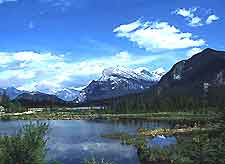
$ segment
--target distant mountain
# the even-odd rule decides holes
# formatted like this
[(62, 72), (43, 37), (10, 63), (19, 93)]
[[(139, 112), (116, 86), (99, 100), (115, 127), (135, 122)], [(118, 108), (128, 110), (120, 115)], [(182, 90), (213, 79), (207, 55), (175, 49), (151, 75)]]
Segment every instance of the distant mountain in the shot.
[(181, 61), (175, 64), (169, 72), (164, 75), (161, 79), (159, 83), (160, 87), (164, 87), (168, 88), (175, 87), (204, 87), (204, 85), (213, 86), (218, 86), (225, 85), (225, 52), (223, 51), (218, 51), (211, 49), (208, 48), (190, 58), (191, 59)]
[(29, 103), (43, 102), (54, 101), (58, 102), (61, 100), (69, 102), (69, 101), (78, 102), (97, 100), (102, 99), (114, 97), (124, 95), (131, 93), (141, 92), (143, 90), (149, 88), (157, 83), (165, 72), (164, 68), (160, 68), (150, 72), (145, 68), (130, 69), (123, 67), (113, 67), (103, 70), (102, 77), (98, 80), (93, 80), (90, 84), (80, 91), (74, 89), (68, 88), (63, 89), (58, 91), (52, 95), (47, 94), (39, 92), (35, 92), (23, 91), (17, 89), (13, 87), (10, 87), (6, 89), (0, 89), (0, 95), (5, 92), (9, 97), (12, 100), (16, 99), (17, 100), (25, 103), (26, 100)]
[(3, 95), (5, 91), (4, 89), (0, 88), (0, 95)]
[(27, 91), (22, 91), (17, 89), (13, 87), (8, 87), (6, 90), (6, 94), (8, 95), (11, 100), (15, 99), (16, 97), (24, 93), (30, 93)]
[(5, 91), (6, 94), (10, 99), (11, 100), (15, 99), (18, 95), (20, 95), (24, 93), (30, 93), (27, 91), (22, 91), (17, 89), (13, 87), (9, 87), (5, 89), (0, 89), (0, 95), (4, 94)]
[(55, 95), (59, 98), (65, 101), (76, 101), (77, 99), (77, 102), (80, 96), (80, 91), (74, 89), (66, 88), (62, 90), (56, 92)]
[(24, 93), (20, 95), (15, 98), (15, 101), (19, 101), (21, 103), (26, 106), (34, 106), (36, 107), (41, 106), (39, 107), (46, 106), (57, 105), (61, 105), (65, 104), (65, 101), (64, 101), (56, 96), (55, 95), (51, 95), (39, 92), (32, 92), (28, 93)]
[(164, 69), (160, 68), (151, 72), (149, 72), (146, 68), (128, 69), (130, 68), (120, 67), (110, 67), (112, 68), (108, 68), (103, 71), (102, 76), (99, 80), (94, 80), (85, 88), (81, 91), (81, 96), (84, 100), (89, 101), (104, 99), (124, 95), (131, 93), (141, 92), (145, 89), (149, 88), (156, 84), (159, 80), (165, 73)]

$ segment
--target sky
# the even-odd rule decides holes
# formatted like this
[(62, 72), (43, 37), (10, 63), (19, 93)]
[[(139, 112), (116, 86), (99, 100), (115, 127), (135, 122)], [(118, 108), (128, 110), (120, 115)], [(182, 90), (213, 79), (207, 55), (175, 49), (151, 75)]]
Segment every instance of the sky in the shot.
[(92, 80), (99, 78), (105, 68), (120, 66), (131, 68), (144, 67), (150, 71), (154, 70), (158, 68), (164, 68), (167, 72), (171, 66), (180, 60), (187, 59), (193, 55), (208, 47), (220, 50), (225, 50), (225, 31), (224, 33), (225, 21), (224, 0), (141, 0), (28, 0), (0, 0), (0, 87), (4, 88), (12, 86), (22, 90), (37, 91), (37, 90), (50, 93), (65, 88), (81, 88), (86, 85)]

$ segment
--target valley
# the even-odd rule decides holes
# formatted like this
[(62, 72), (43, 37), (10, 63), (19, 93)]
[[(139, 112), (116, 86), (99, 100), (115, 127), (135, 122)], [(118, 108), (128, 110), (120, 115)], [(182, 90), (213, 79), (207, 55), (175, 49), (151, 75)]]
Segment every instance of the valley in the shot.
[[(205, 147), (203, 153), (207, 153), (207, 157), (215, 154), (219, 149), (214, 147), (214, 143), (223, 143), (223, 130), (225, 95), (224, 71), (225, 67), (225, 52), (206, 49), (187, 60), (181, 61), (174, 65), (168, 73), (164, 73), (161, 69), (151, 73), (147, 72), (143, 69), (133, 70), (128, 70), (124, 68), (111, 68), (103, 71), (103, 75), (98, 81), (93, 81), (86, 87), (80, 91), (64, 89), (57, 94), (50, 94), (39, 92), (20, 91), (15, 88), (7, 88), (1, 90), (0, 134), (15, 136), (14, 132), (27, 125), (29, 121), (38, 125), (40, 121), (49, 124), (49, 133), (45, 135), (50, 139), (45, 143), (49, 151), (45, 158), (50, 164), (52, 160), (63, 163), (69, 164), (76, 160), (77, 163), (91, 162), (91, 164), (102, 159), (118, 164), (122, 164), (126, 161), (132, 164), (148, 164), (152, 163), (159, 164), (172, 164), (174, 160), (177, 163), (194, 162), (200, 160), (191, 153), (197, 153), (202, 143)], [(212, 70), (202, 71), (210, 68), (209, 65), (217, 65)], [(213, 134), (219, 134), (217, 138), (212, 138)], [(213, 148), (214, 153), (206, 151)], [(86, 97), (81, 98), (81, 94)], [(214, 141), (207, 144), (210, 140)]]

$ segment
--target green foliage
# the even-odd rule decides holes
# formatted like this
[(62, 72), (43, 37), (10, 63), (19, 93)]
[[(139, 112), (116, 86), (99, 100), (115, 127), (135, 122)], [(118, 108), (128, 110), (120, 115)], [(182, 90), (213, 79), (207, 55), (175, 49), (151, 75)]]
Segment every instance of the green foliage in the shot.
[(59, 161), (55, 160), (54, 160), (49, 163), (51, 164), (61, 164)]
[(25, 112), (26, 110), (26, 108), (25, 108), (21, 105), (22, 104), (17, 101), (12, 101), (14, 102), (10, 101), (9, 102), (5, 104), (6, 110), (6, 112), (10, 113), (14, 113), (19, 112), (17, 113), (21, 112)]
[(21, 131), (15, 136), (5, 136), (0, 138), (0, 163), (3, 164), (44, 164), (45, 162), (45, 147), (47, 140), (45, 137), (48, 129), (48, 125), (45, 123), (38, 123), (37, 121), (37, 124), (33, 123), (28, 124), (30, 125), (25, 125)]
[(225, 151), (224, 143), (221, 139), (223, 138), (219, 137), (211, 137), (207, 134), (200, 134), (199, 135), (195, 135), (192, 139), (188, 141), (183, 140), (178, 146), (176, 150), (177, 156), (176, 160), (175, 158), (174, 161), (178, 162), (177, 163), (181, 162), (181, 160), (185, 159), (190, 162), (188, 163), (199, 164), (224, 164), (225, 162)]
[(112, 113), (135, 113), (158, 112), (187, 112), (207, 114), (210, 110), (211, 111), (217, 112), (222, 110), (225, 105), (225, 87), (213, 87), (209, 88), (209, 91), (206, 96), (203, 92), (202, 88), (196, 87), (198, 88), (186, 88), (182, 87), (164, 88), (159, 88), (155, 87), (142, 93), (132, 94), (124, 96), (111, 99), (108, 103), (108, 110)]
[(147, 162), (162, 162), (180, 164), (224, 164), (225, 162), (225, 112), (224, 112), (218, 122), (219, 125), (216, 125), (212, 130), (206, 131), (203, 133), (199, 131), (194, 131), (189, 135), (185, 137), (179, 135), (177, 139), (178, 143), (175, 147), (171, 147), (160, 149), (162, 148), (150, 148), (145, 145), (141, 147), (138, 147), (140, 160), (144, 163)]
[(26, 111), (26, 108), (23, 107), (22, 104), (17, 101), (13, 100), (15, 101), (11, 101), (8, 96), (7, 96), (5, 92), (4, 92), (2, 96), (1, 97), (0, 105), (1, 105), (7, 110), (4, 112), (13, 113), (18, 112), (22, 112)]
[(175, 155), (175, 154), (172, 147), (164, 147), (164, 148), (157, 146), (151, 147), (143, 146), (138, 148), (138, 156), (141, 162), (146, 163), (144, 162), (155, 163), (172, 163), (173, 159)]
[(1, 120), (6, 121), (11, 120), (11, 116), (7, 115), (1, 115), (0, 118)]
[(9, 102), (10, 101), (8, 96), (7, 95), (5, 91), (4, 91), (2, 96), (1, 97), (0, 105), (4, 105), (3, 106)]

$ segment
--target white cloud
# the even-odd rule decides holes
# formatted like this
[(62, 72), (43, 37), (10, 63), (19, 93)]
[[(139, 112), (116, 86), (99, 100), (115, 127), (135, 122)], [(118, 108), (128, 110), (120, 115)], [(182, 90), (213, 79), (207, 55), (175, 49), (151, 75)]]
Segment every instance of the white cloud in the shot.
[(0, 53), (0, 64), (3, 65), (11, 62), (11, 60), (10, 56), (9, 56), (5, 53)]
[(41, 62), (53, 60), (54, 61), (58, 61), (56, 60), (60, 61), (64, 59), (63, 58), (59, 56), (54, 55), (51, 53), (42, 53), (42, 54), (30, 51), (26, 51), (22, 52), (17, 52), (12, 55), (14, 59), (18, 61), (32, 62), (36, 61), (34, 62)]
[(22, 72), (23, 71), (17, 73), (17, 77), (20, 79), (25, 79), (23, 80), (30, 79), (31, 79), (35, 77), (36, 72), (34, 71), (35, 72), (31, 71), (24, 71)]
[(119, 59), (126, 61), (130, 59), (131, 57), (131, 55), (126, 51), (121, 51), (123, 52), (119, 52), (118, 55), (117, 53), (115, 57), (117, 58), (121, 58)]
[(194, 27), (196, 26), (200, 26), (204, 25), (201, 23), (202, 19), (197, 16), (192, 18), (191, 17), (189, 24), (189, 25)]
[(21, 90), (30, 91), (37, 91), (37, 88), (36, 88), (38, 84), (37, 82), (31, 82), (29, 83), (25, 83), (17, 87), (17, 89)]
[(139, 20), (138, 20), (134, 22), (129, 24), (121, 25), (113, 30), (113, 32), (117, 32), (121, 31), (126, 32), (130, 32), (136, 29), (142, 25), (141, 21)]
[(202, 51), (202, 49), (200, 48), (194, 48), (190, 49), (187, 53), (187, 57), (191, 57), (196, 54)]
[(183, 8), (179, 8), (181, 9), (178, 9), (171, 13), (185, 17), (188, 22), (188, 25), (190, 26), (197, 27), (195, 26), (200, 26), (204, 25), (202, 23), (202, 19), (198, 16), (195, 15), (195, 13), (197, 10), (197, 8), (191, 8), (187, 9)]
[[(55, 55), (51, 53), (40, 53), (29, 51), (23, 51), (25, 52), (6, 53), (8, 52), (0, 53), (0, 61), (5, 65), (0, 65), (0, 81), (4, 81), (5, 84), (9, 84), (23, 90), (37, 90), (49, 92), (53, 92), (58, 89), (65, 88), (64, 83), (66, 82), (75, 81), (75, 79), (86, 78), (92, 76), (99, 77), (104, 69), (108, 67), (121, 66), (130, 66), (140, 64), (145, 64), (159, 59), (160, 56), (139, 56), (137, 57), (127, 51), (123, 51), (111, 56), (106, 56), (84, 60), (80, 62), (70, 62), (73, 60), (67, 60), (61, 55)], [(0, 83), (0, 88), (4, 85)]]
[[(186, 33), (182, 32), (177, 28), (174, 26), (170, 25), (166, 22), (145, 22), (139, 23), (138, 19), (137, 23), (133, 22), (132, 25), (134, 24), (139, 24), (139, 26), (135, 28), (137, 29), (127, 32), (127, 28), (124, 28), (125, 26), (121, 25), (114, 30), (116, 33), (118, 37), (123, 37), (129, 39), (129, 41), (136, 43), (140, 48), (144, 48), (148, 51), (156, 51), (164, 49), (171, 49), (169, 50), (184, 48), (197, 47), (201, 46), (205, 44), (205, 41), (202, 39), (195, 39), (191, 38), (193, 37), (191, 33)], [(130, 24), (125, 25), (129, 27)]]
[(210, 24), (214, 21), (218, 20), (220, 18), (218, 17), (217, 16), (213, 14), (214, 15), (211, 15), (207, 18), (206, 23), (206, 24)]
[(204, 16), (206, 12), (207, 15), (210, 13), (207, 11), (205, 11), (207, 9), (201, 9), (204, 13), (203, 15), (199, 10), (200, 8), (191, 8), (187, 9), (183, 8), (180, 8), (176, 10), (171, 13), (178, 15), (185, 17), (185, 18), (187, 21), (189, 26), (195, 27), (200, 26), (202, 26), (206, 24), (210, 24), (214, 21), (218, 20), (220, 18), (218, 17), (217, 16), (213, 14), (209, 16), (208, 16), (209, 17), (205, 20)]
[(45, 3), (49, 5), (50, 5), (50, 7), (60, 10), (63, 12), (65, 12), (73, 3), (77, 5), (78, 5), (78, 1), (66, 0), (38, 0), (42, 3)]
[(198, 9), (194, 8), (190, 8), (188, 9), (182, 8), (176, 10), (172, 13), (178, 14), (176, 15), (180, 15), (184, 17), (190, 17), (190, 18), (194, 17), (193, 11), (194, 12)]

